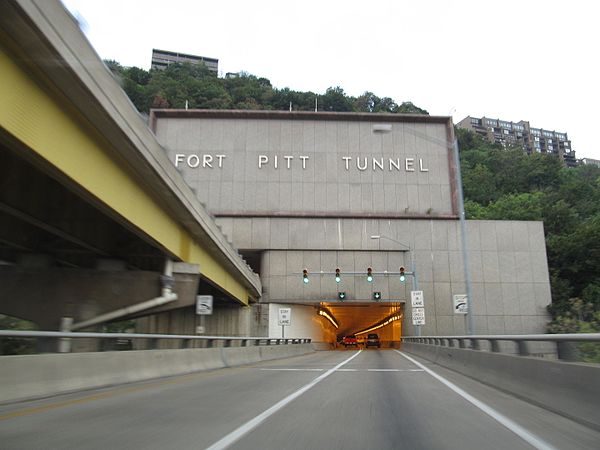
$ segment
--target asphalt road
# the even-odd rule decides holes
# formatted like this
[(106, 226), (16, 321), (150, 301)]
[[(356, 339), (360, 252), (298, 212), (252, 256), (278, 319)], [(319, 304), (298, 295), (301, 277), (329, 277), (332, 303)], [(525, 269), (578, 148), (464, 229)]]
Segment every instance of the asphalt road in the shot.
[(42, 400), (0, 406), (0, 449), (303, 449), (507, 449), (556, 448), (572, 450), (600, 448), (600, 433), (417, 358), (392, 350), (371, 350), (323, 352), (250, 366), (212, 371), (54, 397)]

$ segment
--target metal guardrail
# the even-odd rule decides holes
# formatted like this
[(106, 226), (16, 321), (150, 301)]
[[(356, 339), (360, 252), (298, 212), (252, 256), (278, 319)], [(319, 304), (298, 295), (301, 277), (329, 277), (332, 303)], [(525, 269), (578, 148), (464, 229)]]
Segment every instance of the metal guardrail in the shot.
[(75, 339), (87, 338), (118, 341), (141, 340), (146, 340), (147, 344), (145, 349), (157, 349), (159, 340), (178, 340), (180, 344), (179, 348), (192, 348), (194, 342), (198, 342), (202, 343), (202, 348), (210, 348), (216, 346), (215, 344), (220, 343), (225, 347), (239, 346), (243, 347), (265, 345), (281, 345), (311, 343), (311, 338), (280, 338), (258, 337), (234, 336), (208, 336), (186, 335), (158, 334), (114, 333), (76, 332), (34, 331), (0, 330), (0, 339), (11, 338), (52, 339), (57, 340), (58, 343)]
[(474, 335), (452, 336), (431, 336), (409, 337), (402, 337), (402, 342), (416, 343), (457, 348), (477, 350), (484, 350), (482, 342), (489, 342), (489, 351), (498, 353), (502, 353), (500, 342), (505, 341), (512, 342), (516, 345), (517, 353), (521, 356), (531, 356), (528, 344), (530, 342), (547, 342), (556, 344), (556, 353), (560, 359), (573, 360), (573, 350), (572, 343), (595, 342), (600, 343), (600, 333), (583, 333), (579, 334), (574, 333), (570, 334), (541, 334), (519, 335)]

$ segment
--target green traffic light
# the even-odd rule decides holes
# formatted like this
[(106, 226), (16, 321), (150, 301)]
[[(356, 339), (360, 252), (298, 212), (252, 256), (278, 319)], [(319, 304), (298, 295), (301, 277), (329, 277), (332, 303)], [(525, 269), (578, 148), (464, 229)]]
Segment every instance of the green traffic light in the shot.
[(406, 279), (405, 275), (403, 274), (401, 274), (400, 277), (400, 282), (404, 283)]
[(308, 284), (309, 282), (308, 270), (307, 269), (303, 269), (303, 282), (304, 284)]

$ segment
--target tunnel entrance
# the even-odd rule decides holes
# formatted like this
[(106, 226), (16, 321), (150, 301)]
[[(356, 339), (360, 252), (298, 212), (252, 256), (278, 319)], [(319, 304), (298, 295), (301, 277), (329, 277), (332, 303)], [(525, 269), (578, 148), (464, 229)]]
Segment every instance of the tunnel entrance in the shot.
[(364, 341), (369, 333), (376, 333), (383, 342), (389, 343), (395, 341), (399, 341), (402, 335), (402, 322), (404, 310), (404, 302), (368, 303), (350, 303), (342, 304), (338, 302), (323, 302), (321, 305), (322, 310), (326, 310), (337, 326), (335, 332), (336, 342), (331, 342), (331, 344), (339, 344), (344, 336), (356, 334), (359, 342)]

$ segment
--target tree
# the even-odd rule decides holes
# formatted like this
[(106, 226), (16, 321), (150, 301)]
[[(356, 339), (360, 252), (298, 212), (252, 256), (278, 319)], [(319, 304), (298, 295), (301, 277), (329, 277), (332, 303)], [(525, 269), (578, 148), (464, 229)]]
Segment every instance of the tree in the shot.
[(463, 181), (463, 188), (465, 197), (482, 205), (486, 205), (496, 199), (498, 194), (492, 171), (488, 167), (478, 162), (471, 170), (465, 171), (462, 177)]
[(343, 88), (339, 87), (331, 87), (327, 89), (325, 94), (319, 97), (319, 110), (341, 112), (348, 112), (353, 111), (353, 106), (351, 101), (345, 94)]
[(408, 101), (409, 102), (404, 102), (399, 106), (395, 112), (400, 113), (421, 114), (428, 115), (429, 113), (425, 110), (416, 106), (412, 102)]

